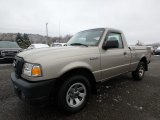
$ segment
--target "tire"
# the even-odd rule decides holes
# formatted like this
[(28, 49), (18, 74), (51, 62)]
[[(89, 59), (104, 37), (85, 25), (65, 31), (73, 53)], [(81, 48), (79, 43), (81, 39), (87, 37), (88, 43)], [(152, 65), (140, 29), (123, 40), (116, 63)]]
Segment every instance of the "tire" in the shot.
[(135, 71), (132, 72), (132, 76), (134, 80), (142, 80), (144, 76), (145, 72), (145, 66), (144, 62), (139, 62), (139, 63)]
[(67, 79), (66, 80), (61, 86), (59, 90), (58, 97), (58, 106), (62, 112), (69, 114), (75, 113), (79, 111), (84, 108), (88, 100), (90, 93), (90, 84), (88, 78), (84, 76), (80, 75), (75, 75), (73, 76), (72, 76)]

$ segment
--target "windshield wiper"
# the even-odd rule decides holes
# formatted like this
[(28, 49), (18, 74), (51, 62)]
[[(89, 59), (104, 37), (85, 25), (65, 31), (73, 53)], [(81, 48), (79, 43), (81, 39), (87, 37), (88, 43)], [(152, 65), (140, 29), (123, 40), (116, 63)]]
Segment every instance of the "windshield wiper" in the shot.
[(80, 43), (72, 43), (69, 45), (80, 45), (88, 47), (88, 45)]

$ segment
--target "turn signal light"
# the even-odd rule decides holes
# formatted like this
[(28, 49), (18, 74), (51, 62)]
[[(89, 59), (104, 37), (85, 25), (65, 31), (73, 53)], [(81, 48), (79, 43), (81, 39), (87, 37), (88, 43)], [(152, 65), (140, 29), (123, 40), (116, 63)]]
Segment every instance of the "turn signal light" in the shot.
[(32, 76), (41, 76), (42, 74), (40, 66), (33, 66), (32, 71)]

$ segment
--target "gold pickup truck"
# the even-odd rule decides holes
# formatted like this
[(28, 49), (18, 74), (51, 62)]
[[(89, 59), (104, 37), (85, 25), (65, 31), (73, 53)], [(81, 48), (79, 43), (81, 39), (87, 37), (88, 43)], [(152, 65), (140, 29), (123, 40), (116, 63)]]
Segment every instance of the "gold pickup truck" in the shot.
[(60, 109), (64, 111), (69, 113), (73, 113), (77, 112), (83, 108), (86, 104), (90, 94), (96, 92), (96, 83), (104, 81), (124, 73), (131, 72), (134, 80), (141, 80), (148, 69), (148, 65), (150, 61), (151, 57), (151, 48), (144, 46), (128, 46), (123, 33), (119, 30), (107, 28), (97, 28), (83, 31), (76, 34), (68, 41), (67, 46), (61, 47), (56, 47), (37, 49), (22, 52), (17, 55), (13, 64), (14, 68), (14, 72), (11, 75), (11, 79), (13, 83), (14, 88), (18, 96), (23, 100), (31, 104), (37, 104), (44, 103), (48, 101), (56, 103)]

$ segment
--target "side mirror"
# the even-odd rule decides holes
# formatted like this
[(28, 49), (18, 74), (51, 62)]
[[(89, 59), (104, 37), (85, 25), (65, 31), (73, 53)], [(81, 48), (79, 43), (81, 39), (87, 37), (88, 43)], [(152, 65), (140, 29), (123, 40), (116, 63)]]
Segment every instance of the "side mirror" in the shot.
[(110, 40), (112, 41), (107, 41), (103, 44), (102, 48), (105, 50), (111, 48), (118, 48), (119, 46), (118, 40)]

